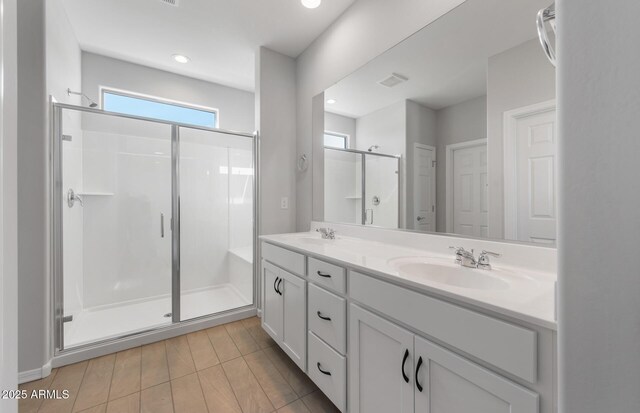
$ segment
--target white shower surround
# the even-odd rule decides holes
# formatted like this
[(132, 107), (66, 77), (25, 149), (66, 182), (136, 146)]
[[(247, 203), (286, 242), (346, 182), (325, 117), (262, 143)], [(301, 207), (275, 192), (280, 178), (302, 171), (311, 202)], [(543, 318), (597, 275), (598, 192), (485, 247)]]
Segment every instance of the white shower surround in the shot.
[[(64, 231), (65, 315), (74, 315), (74, 322), (65, 324), (65, 330), (77, 331), (66, 337), (79, 336), (67, 343), (84, 341), (85, 334), (77, 334), (81, 324), (107, 308), (130, 307), (132, 302), (160, 302), (171, 293), (171, 126), (84, 113), (82, 117), (82, 130), (70, 122), (64, 122), (65, 133), (73, 134), (73, 141), (63, 143), (64, 171), (63, 192), (72, 187), (84, 197), (84, 206), (63, 207)], [(253, 300), (252, 240), (253, 234), (253, 198), (252, 139), (182, 128), (181, 133), (180, 181), (181, 199), (181, 265), (182, 309), (188, 309), (181, 319), (191, 318), (250, 304)], [(229, 305), (202, 304), (200, 315), (185, 301), (209, 290), (219, 292), (208, 297)], [(127, 322), (120, 310), (111, 311), (113, 323), (138, 324)], [(233, 291), (234, 300), (222, 299), (219, 291)], [(160, 213), (165, 217), (165, 237), (160, 236)], [(159, 318), (168, 311), (158, 304)], [(123, 327), (115, 329), (123, 333), (131, 330)], [(151, 316), (140, 316), (140, 322)], [(138, 317), (134, 311), (128, 318)]]

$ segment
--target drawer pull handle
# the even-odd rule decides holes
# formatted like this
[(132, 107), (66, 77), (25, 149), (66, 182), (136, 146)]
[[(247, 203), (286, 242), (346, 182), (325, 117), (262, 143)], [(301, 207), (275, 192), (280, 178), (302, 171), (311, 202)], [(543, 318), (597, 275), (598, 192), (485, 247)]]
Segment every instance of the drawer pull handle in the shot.
[(322, 319), (327, 321), (331, 321), (331, 318), (326, 316), (323, 316), (321, 312), (319, 311), (317, 311), (317, 316)]
[(418, 376), (423, 360), (421, 356), (420, 356), (418, 360), (417, 367), (416, 366), (415, 380), (417, 389), (421, 392), (423, 391), (423, 386), (419, 383)]
[(317, 274), (322, 277), (329, 278), (331, 278), (331, 275), (329, 274), (322, 273), (321, 271), (317, 271)]
[(409, 377), (406, 375), (405, 370), (405, 364), (407, 359), (409, 355), (409, 351), (410, 350), (406, 349), (404, 355), (401, 368), (402, 372), (403, 379), (404, 379), (406, 383), (409, 383)]
[(317, 366), (318, 370), (322, 373), (326, 375), (331, 376), (331, 372), (323, 370), (321, 367), (320, 361), (319, 363), (318, 361)]
[(279, 277), (276, 277), (274, 281), (273, 287), (275, 292), (279, 294), (279, 292), (276, 285), (278, 283), (279, 279)]
[(280, 286), (283, 280), (284, 279), (280, 278), (277, 284), (277, 287), (276, 287), (278, 294), (282, 296), (283, 294), (281, 290), (280, 291)]

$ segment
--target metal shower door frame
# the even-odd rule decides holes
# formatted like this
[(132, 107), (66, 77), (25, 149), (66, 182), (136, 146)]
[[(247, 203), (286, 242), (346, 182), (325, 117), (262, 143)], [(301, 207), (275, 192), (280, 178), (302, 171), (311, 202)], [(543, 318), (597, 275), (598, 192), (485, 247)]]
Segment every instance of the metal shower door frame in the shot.
[[(137, 116), (105, 111), (98, 109), (54, 102), (50, 100), (50, 126), (52, 141), (50, 149), (51, 171), (50, 188), (51, 210), (52, 214), (50, 239), (51, 247), (50, 267), (52, 276), (51, 289), (51, 328), (54, 334), (52, 342), (54, 356), (64, 353), (78, 351), (101, 344), (111, 343), (133, 336), (151, 332), (170, 329), (182, 323), (203, 320), (223, 314), (247, 308), (258, 308), (259, 273), (258, 252), (260, 190), (259, 169), (260, 156), (259, 151), (260, 132), (247, 133), (217, 128), (203, 127)], [(172, 206), (171, 233), (172, 280), (171, 285), (172, 313), (172, 323), (167, 326), (153, 328), (112, 338), (98, 340), (94, 342), (66, 349), (64, 345), (64, 277), (63, 254), (63, 216), (62, 143), (65, 138), (63, 134), (63, 110), (68, 110), (169, 125), (171, 129), (171, 202)], [(253, 295), (251, 305), (186, 320), (180, 320), (181, 294), (180, 253), (180, 128), (212, 132), (252, 139), (253, 159)]]

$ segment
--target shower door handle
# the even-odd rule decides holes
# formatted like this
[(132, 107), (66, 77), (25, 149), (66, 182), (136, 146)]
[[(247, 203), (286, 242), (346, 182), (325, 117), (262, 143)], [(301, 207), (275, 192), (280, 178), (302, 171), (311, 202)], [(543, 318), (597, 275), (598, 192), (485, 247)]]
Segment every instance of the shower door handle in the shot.
[(164, 222), (164, 215), (162, 212), (160, 215), (160, 232), (161, 238), (163, 238), (165, 237)]

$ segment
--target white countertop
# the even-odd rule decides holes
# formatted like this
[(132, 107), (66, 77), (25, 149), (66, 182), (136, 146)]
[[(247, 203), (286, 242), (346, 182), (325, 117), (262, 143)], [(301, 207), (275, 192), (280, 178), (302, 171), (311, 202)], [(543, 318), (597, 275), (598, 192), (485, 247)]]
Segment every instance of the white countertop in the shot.
[(453, 262), (455, 254), (430, 251), (429, 249), (418, 249), (400, 245), (346, 236), (337, 236), (335, 240), (322, 240), (319, 234), (312, 232), (261, 236), (261, 240), (306, 254), (331, 261), (353, 270), (369, 273), (415, 290), (478, 307), (529, 323), (554, 330), (558, 328), (555, 318), (555, 289), (556, 273), (534, 270), (501, 264), (496, 260), (492, 262), (493, 270), (467, 269), (471, 271), (487, 271), (487, 275), (505, 280), (506, 288), (486, 290), (460, 287), (439, 282), (414, 274), (398, 271), (392, 263), (406, 257), (425, 257), (448, 263)]

